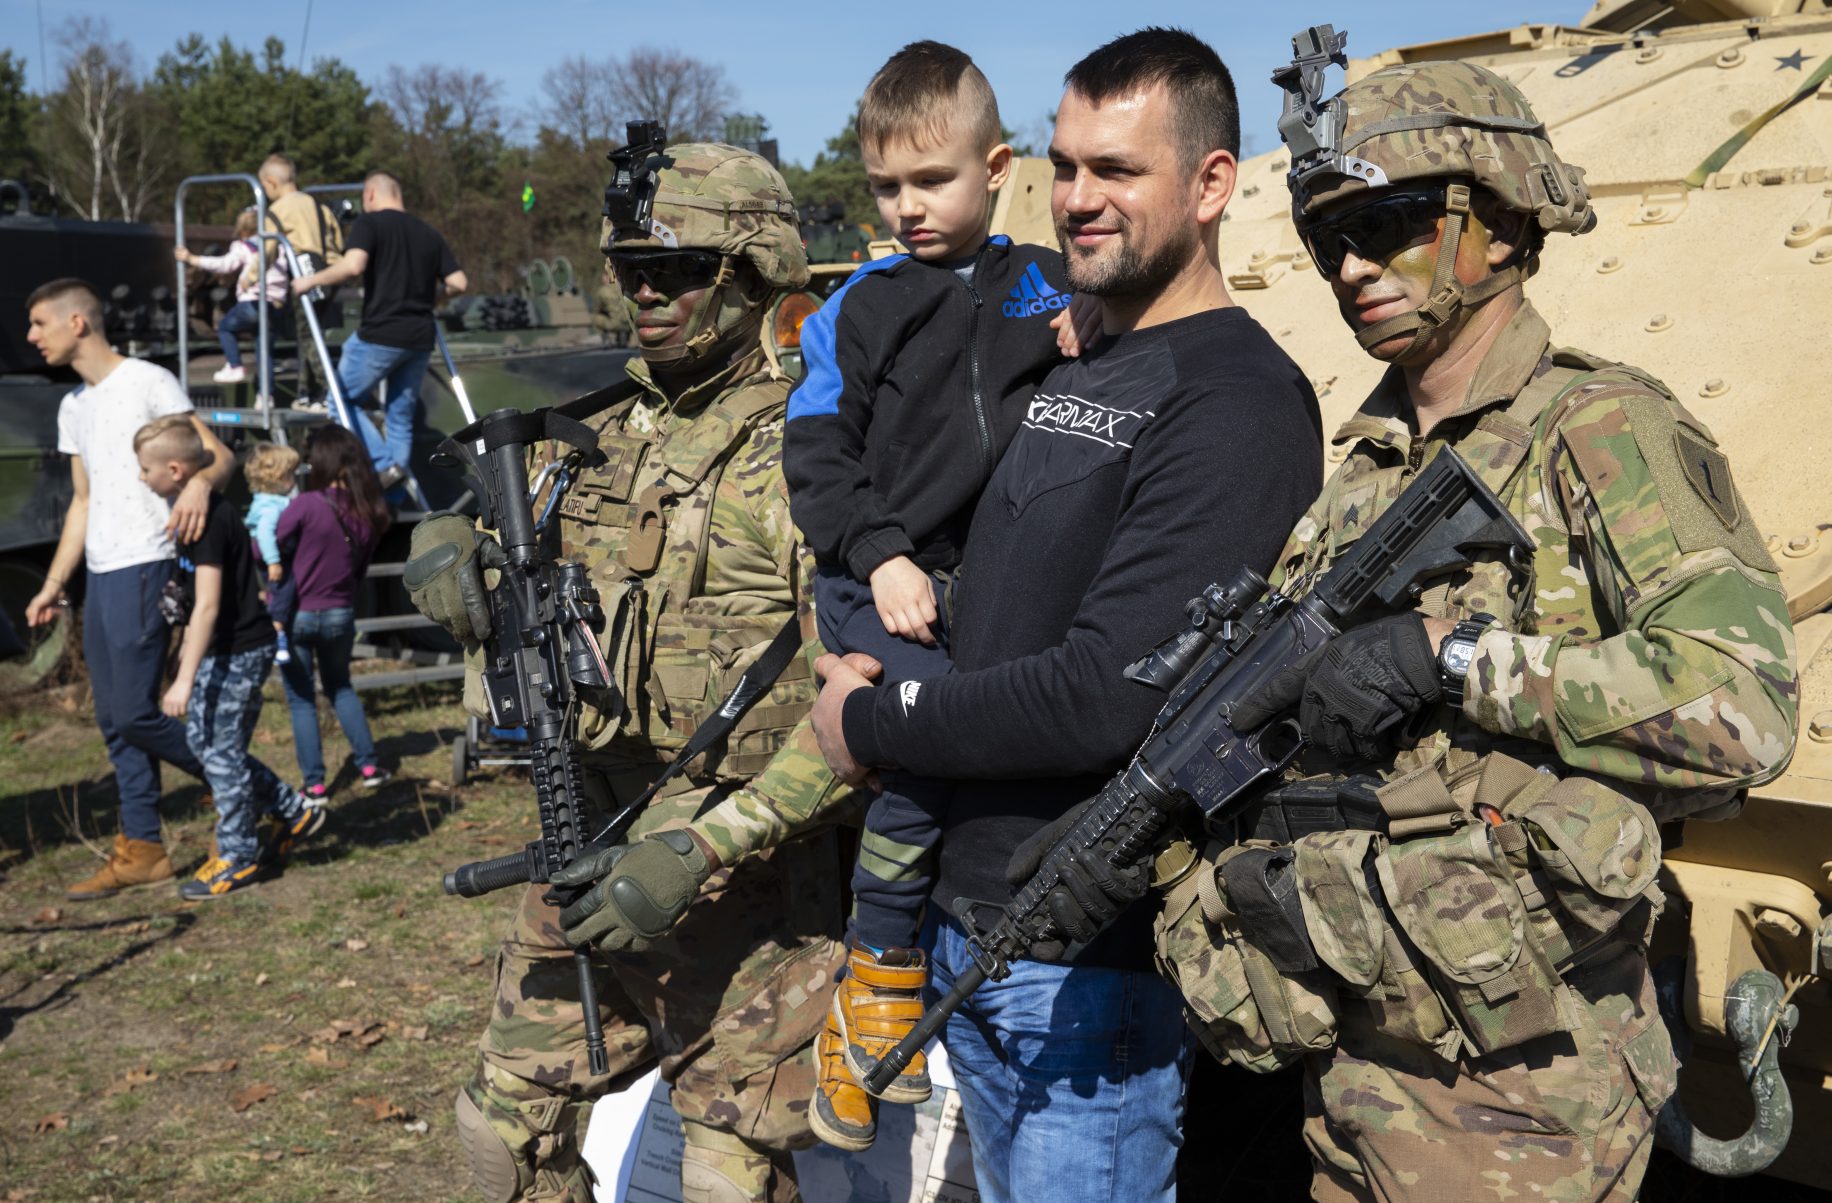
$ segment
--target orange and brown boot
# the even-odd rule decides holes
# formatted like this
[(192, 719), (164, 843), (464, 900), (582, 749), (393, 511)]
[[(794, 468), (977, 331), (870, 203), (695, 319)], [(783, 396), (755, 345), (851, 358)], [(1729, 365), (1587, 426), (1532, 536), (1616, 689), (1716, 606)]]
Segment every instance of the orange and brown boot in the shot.
[[(911, 1029), (923, 1014), (922, 991), (929, 977), (925, 954), (916, 948), (888, 948), (876, 955), (862, 946), (850, 951), (847, 970), (836, 991), (831, 1010), (841, 1036), (846, 1065), (861, 1086), (872, 1069)], [(907, 1066), (877, 1097), (891, 1103), (917, 1103), (927, 1100), (933, 1093), (924, 1054), (918, 1052)]]
[(815, 1043), (817, 1086), (809, 1113), (810, 1124), (818, 1137), (828, 1145), (852, 1152), (860, 1152), (870, 1147), (876, 1136), (877, 1102), (859, 1085), (846, 1065), (844, 1054), (845, 1042), (834, 1013), (831, 1009)]
[(107, 898), (125, 889), (149, 885), (172, 879), (176, 875), (162, 843), (131, 839), (117, 833), (109, 859), (95, 875), (69, 886), (65, 896), (71, 901), (85, 901)]

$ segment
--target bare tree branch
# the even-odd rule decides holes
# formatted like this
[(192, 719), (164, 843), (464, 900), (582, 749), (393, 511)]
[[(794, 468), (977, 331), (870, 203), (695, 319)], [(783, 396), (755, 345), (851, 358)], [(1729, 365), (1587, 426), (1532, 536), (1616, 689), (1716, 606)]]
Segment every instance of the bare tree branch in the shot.
[(105, 198), (112, 200), (114, 214), (125, 220), (137, 220), (160, 182), (170, 157), (162, 146), (151, 103), (137, 82), (133, 51), (126, 42), (113, 39), (106, 22), (84, 16), (70, 19), (59, 29), (58, 40), (64, 52), (63, 89), (50, 100), (51, 126), (46, 169), (54, 190), (91, 220), (103, 219)]
[(581, 55), (567, 58), (545, 72), (542, 78), (543, 100), (535, 112), (538, 122), (564, 136), (580, 148), (606, 142), (621, 142), (616, 87), (620, 69), (615, 59), (591, 60)]
[(658, 120), (666, 126), (671, 142), (714, 140), (722, 136), (724, 119), (736, 102), (736, 94), (721, 67), (677, 51), (638, 47), (628, 54), (612, 85), (616, 107), (627, 120)]

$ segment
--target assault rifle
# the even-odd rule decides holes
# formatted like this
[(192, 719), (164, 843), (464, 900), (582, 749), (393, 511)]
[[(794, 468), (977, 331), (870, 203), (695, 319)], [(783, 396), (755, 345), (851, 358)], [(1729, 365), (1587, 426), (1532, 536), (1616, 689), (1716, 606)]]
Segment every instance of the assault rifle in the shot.
[(1186, 821), (1223, 837), (1232, 821), (1276, 783), (1306, 742), (1295, 715), (1286, 713), (1248, 731), (1235, 730), (1231, 717), (1238, 703), (1259, 693), (1274, 675), (1302, 661), (1350, 626), (1412, 606), (1430, 581), (1484, 558), (1500, 556), (1519, 571), (1534, 542), (1490, 490), (1458, 456), (1446, 448), (1307, 592), (1297, 581), (1289, 594), (1272, 590), (1261, 575), (1245, 567), (1225, 584), (1212, 584), (1188, 604), (1189, 625), (1125, 671), (1128, 678), (1169, 693), (1150, 734), (1128, 767), (1106, 785), (1076, 823), (1048, 851), (1033, 874), (987, 927), (981, 928), (974, 913), (984, 905), (956, 900), (970, 933), (966, 944), (974, 963), (957, 977), (952, 989), (868, 1074), (866, 1087), (876, 1094), (896, 1078), (961, 1003), (984, 982), (1008, 977), (1011, 962), (1063, 937), (1048, 909), (1046, 898), (1061, 882), (1063, 866), (1079, 854), (1091, 851), (1119, 870), (1137, 871), (1153, 859)]
[[(573, 746), (579, 686), (606, 691), (616, 686), (596, 638), (606, 619), (583, 565), (554, 559), (543, 551), (526, 468), (530, 443), (550, 439), (573, 449), (554, 484), (555, 496), (564, 489), (568, 461), (597, 455), (597, 434), (566, 412), (549, 408), (526, 412), (495, 410), (442, 442), (434, 462), (463, 468), (478, 500), (482, 524), (498, 532), (479, 549), (480, 566), (500, 572), (496, 587), (488, 591), (492, 633), (484, 644), (483, 685), (494, 725), (526, 729), (541, 835), (515, 854), (463, 865), (444, 876), (444, 892), (470, 897), (519, 884), (549, 882), (553, 874), (582, 856), (619, 844), (652, 799), (699, 755), (727, 736), (801, 649), (799, 622), (794, 613), (663, 772), (587, 841), (589, 810)], [(583, 948), (575, 953), (591, 1072), (609, 1072), (589, 955)], [(566, 406), (583, 414), (602, 407), (619, 385)], [(561, 907), (574, 899), (576, 892), (551, 889), (546, 900)], [(617, 622), (637, 622), (635, 615), (620, 614)]]

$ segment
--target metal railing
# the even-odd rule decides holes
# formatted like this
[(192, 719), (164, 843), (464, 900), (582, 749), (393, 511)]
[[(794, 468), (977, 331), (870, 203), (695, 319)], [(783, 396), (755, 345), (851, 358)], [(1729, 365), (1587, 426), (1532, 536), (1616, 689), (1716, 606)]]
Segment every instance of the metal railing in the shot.
[[(257, 239), (258, 286), (261, 302), (257, 307), (256, 358), (257, 364), (257, 406), (271, 425), (272, 396), (271, 361), (269, 353), (269, 307), (266, 296), (268, 257), (264, 239)], [(254, 174), (227, 173), (188, 177), (178, 184), (175, 200), (175, 239), (178, 247), (185, 247), (185, 200), (190, 187), (201, 185), (243, 183), (250, 187), (254, 200), (257, 231), (267, 231), (267, 208), (265, 194)], [(187, 265), (179, 260), (175, 265), (178, 320), (178, 359), (182, 383), (189, 393), (189, 325)]]

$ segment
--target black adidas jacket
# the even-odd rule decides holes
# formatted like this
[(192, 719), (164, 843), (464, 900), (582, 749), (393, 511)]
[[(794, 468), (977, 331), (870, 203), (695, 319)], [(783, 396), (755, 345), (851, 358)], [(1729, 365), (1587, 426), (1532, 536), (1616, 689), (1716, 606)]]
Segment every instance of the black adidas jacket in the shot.
[(1069, 301), (1059, 253), (997, 236), (981, 247), (971, 286), (951, 269), (899, 255), (865, 264), (802, 327), (805, 374), (790, 398), (783, 462), (793, 517), (820, 563), (843, 568), (863, 583), (883, 561), (903, 554), (927, 570), (950, 570), (958, 564), (972, 507), (1022, 418), (1035, 386), (1058, 360), (1051, 320)]

